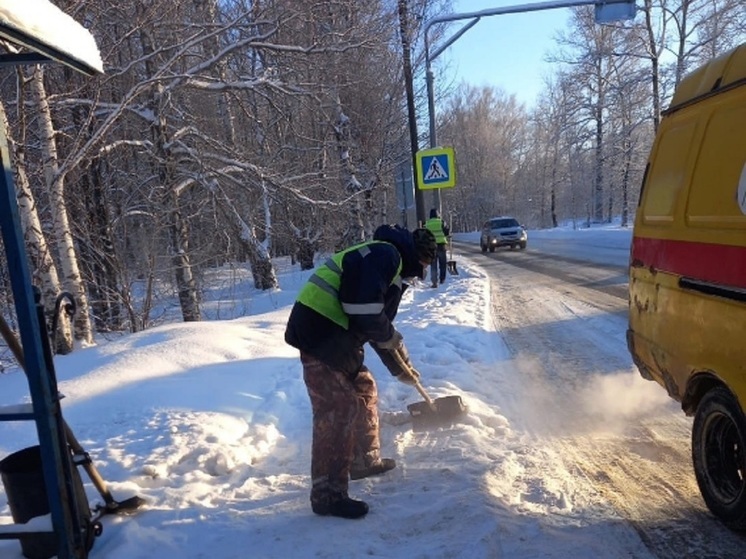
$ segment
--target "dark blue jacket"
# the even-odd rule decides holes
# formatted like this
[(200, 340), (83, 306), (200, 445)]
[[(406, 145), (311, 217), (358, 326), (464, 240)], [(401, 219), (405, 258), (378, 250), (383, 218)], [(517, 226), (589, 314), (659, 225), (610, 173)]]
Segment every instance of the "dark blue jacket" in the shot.
[(350, 315), (349, 328), (345, 329), (311, 308), (297, 301), (291, 311), (285, 333), (285, 342), (310, 355), (330, 366), (353, 376), (362, 368), (364, 355), (363, 346), (368, 341), (381, 342), (390, 339), (394, 331), (393, 323), (406, 285), (394, 280), (401, 261), (402, 267), (401, 277), (420, 276), (422, 271), (416, 256), (410, 232), (404, 229), (392, 228), (383, 232), (377, 231), (375, 239), (387, 242), (369, 244), (370, 251), (365, 257), (358, 251), (353, 251), (344, 256), (339, 294), (342, 303), (358, 304), (383, 303), (383, 310), (376, 314)]

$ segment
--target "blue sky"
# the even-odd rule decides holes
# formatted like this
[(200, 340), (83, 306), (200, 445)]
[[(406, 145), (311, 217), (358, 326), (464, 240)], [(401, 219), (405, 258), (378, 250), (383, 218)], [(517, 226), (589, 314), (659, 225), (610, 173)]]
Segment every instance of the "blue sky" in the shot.
[[(449, 64), (449, 71), (456, 82), (465, 81), (473, 85), (493, 85), (517, 96), (519, 100), (532, 106), (537, 94), (543, 87), (543, 77), (550, 73), (550, 65), (544, 61), (546, 52), (554, 47), (554, 37), (557, 31), (564, 28), (571, 12), (568, 8), (484, 17), (438, 57)], [(535, 4), (539, 2), (532, 0), (523, 2), (518, 0), (454, 0), (453, 13), (467, 13), (500, 7)], [(461, 20), (451, 24), (449, 38), (470, 20)], [(448, 79), (435, 73), (435, 80)]]

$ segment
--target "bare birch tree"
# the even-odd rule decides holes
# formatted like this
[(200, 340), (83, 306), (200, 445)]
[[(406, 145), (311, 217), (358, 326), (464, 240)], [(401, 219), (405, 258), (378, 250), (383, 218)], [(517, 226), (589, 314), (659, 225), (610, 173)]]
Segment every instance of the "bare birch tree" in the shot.
[(45, 182), (50, 195), (52, 223), (62, 276), (62, 285), (75, 299), (77, 311), (74, 317), (74, 337), (78, 342), (88, 345), (94, 341), (89, 312), (88, 298), (78, 264), (78, 260), (66, 203), (65, 190), (65, 176), (59, 170), (59, 162), (54, 127), (43, 79), (43, 69), (38, 65), (34, 70), (31, 82), (32, 89), (38, 110), (37, 117), (40, 134)]
[[(15, 173), (15, 183), (20, 217), (25, 241), (28, 251), (34, 277), (38, 281), (47, 320), (51, 323), (56, 299), (61, 291), (56, 265), (49, 249), (37, 209), (36, 203), (26, 171), (26, 161), (23, 137), (18, 142), (14, 141), (8, 122), (4, 105), (0, 102), (0, 126), (4, 127), (13, 159), (13, 166)], [(72, 349), (72, 334), (69, 321), (63, 316), (55, 339), (54, 350), (59, 353), (69, 353)], [(23, 106), (22, 101), (18, 106)]]

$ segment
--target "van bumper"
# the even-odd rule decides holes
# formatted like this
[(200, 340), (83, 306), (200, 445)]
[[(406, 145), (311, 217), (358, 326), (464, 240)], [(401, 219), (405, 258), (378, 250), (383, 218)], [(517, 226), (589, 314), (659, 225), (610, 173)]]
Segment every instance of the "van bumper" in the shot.
[[(656, 352), (654, 346), (647, 340), (633, 331), (632, 329), (627, 329), (626, 336), (628, 349), (637, 368), (640, 374), (644, 379), (654, 381), (659, 384), (667, 390), (669, 396), (680, 403), (682, 398), (682, 393), (676, 380), (666, 369), (659, 366), (661, 362), (666, 362), (666, 359), (656, 359), (653, 357)], [(659, 348), (657, 354), (662, 354)]]
[(635, 334), (631, 329), (627, 329), (626, 334), (627, 347), (635, 365), (638, 369), (640, 374), (644, 379), (653, 381), (656, 380), (645, 363), (640, 357), (635, 349), (636, 346), (635, 341), (637, 336)]

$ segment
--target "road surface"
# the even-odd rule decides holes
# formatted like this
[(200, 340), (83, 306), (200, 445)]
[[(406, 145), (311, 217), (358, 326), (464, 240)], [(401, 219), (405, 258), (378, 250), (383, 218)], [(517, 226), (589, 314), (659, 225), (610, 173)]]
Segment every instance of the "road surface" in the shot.
[[(453, 249), (482, 267), (490, 277), (495, 328), (519, 365), (516, 377), (523, 389), (511, 391), (522, 395), (500, 405), (515, 427), (525, 430), (527, 444), (548, 448), (545, 461), (536, 461), (532, 475), (551, 486), (553, 477), (560, 484), (573, 471), (588, 499), (595, 495), (635, 529), (651, 556), (663, 559), (741, 559), (746, 551), (746, 538), (723, 527), (708, 511), (700, 495), (692, 469), (690, 450), (691, 419), (684, 416), (677, 404), (666, 397), (652, 407), (627, 381), (635, 370), (625, 344), (627, 301), (627, 247), (611, 241), (608, 246), (581, 246), (569, 240), (556, 241), (535, 239), (526, 251), (503, 249), (482, 254), (477, 243), (456, 242)], [(652, 410), (641, 416), (635, 412), (638, 407)], [(609, 512), (599, 511), (600, 519)]]

